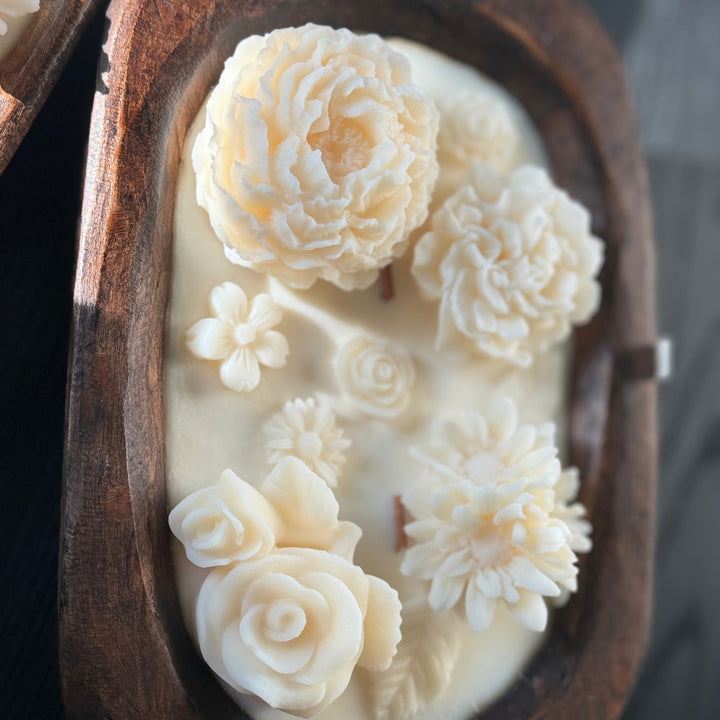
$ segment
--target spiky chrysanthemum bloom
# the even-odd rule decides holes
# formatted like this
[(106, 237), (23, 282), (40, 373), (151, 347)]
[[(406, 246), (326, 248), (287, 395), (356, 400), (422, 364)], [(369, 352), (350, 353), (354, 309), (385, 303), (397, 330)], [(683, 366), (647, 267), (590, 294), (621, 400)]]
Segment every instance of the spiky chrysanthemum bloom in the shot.
[(342, 429), (336, 425), (335, 415), (326, 404), (318, 402), (312, 398), (304, 400), (300, 398), (286, 402), (281, 411), (277, 413), (266, 423), (264, 428), (268, 461), (273, 465), (290, 456), (299, 458), (314, 472), (324, 479), (329, 486), (333, 487), (337, 485), (338, 475), (345, 461), (344, 451), (351, 446), (351, 441), (344, 436)]
[(431, 581), (428, 604), (438, 611), (453, 608), (464, 595), (465, 612), (472, 628), (480, 632), (490, 626), (498, 602), (504, 602), (515, 617), (528, 628), (542, 632), (547, 623), (547, 608), (543, 597), (559, 597), (563, 590), (576, 590), (577, 558), (571, 546), (572, 533), (565, 522), (556, 515), (556, 487), (562, 474), (554, 442), (554, 426), (549, 423), (538, 426), (518, 426), (515, 404), (508, 399), (486, 418), (478, 413), (466, 413), (462, 423), (442, 423), (428, 449), (415, 449), (414, 455), (429, 468), (425, 482), (405, 492), (402, 500), (415, 519), (405, 526), (406, 534), (417, 542), (407, 552), (401, 567), (403, 574)]
[[(590, 536), (592, 529), (592, 524), (586, 519), (587, 511), (584, 505), (576, 500), (580, 486), (580, 480), (577, 468), (571, 467), (563, 471), (555, 487), (555, 504), (552, 515), (561, 520), (566, 524), (571, 534), (569, 544), (572, 550), (577, 553), (589, 553), (593, 544)], [(552, 604), (556, 607), (561, 607), (566, 604), (575, 588), (562, 587), (560, 595), (552, 599)]]
[(592, 541), (590, 537), (592, 530), (592, 525), (586, 518), (587, 511), (584, 505), (577, 501), (580, 484), (578, 468), (571, 467), (563, 470), (555, 487), (555, 504), (552, 515), (561, 520), (566, 524), (571, 533), (570, 546), (575, 552), (588, 553), (592, 548)]

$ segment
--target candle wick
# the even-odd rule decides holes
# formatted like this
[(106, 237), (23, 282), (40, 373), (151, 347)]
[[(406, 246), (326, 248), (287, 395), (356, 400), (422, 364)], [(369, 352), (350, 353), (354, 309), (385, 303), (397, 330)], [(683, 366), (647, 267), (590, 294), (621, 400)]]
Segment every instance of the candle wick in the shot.
[(394, 495), (393, 498), (396, 539), (395, 551), (398, 552), (407, 548), (407, 538), (404, 527), (405, 524), (404, 509), (400, 495)]
[(390, 301), (394, 296), (394, 288), (392, 268), (392, 264), (389, 264), (381, 269), (381, 295), (384, 301)]

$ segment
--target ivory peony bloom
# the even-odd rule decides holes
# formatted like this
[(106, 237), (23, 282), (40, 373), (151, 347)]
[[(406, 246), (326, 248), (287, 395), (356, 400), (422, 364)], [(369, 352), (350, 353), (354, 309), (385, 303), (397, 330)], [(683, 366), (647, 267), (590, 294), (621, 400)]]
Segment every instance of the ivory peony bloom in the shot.
[(275, 534), (279, 528), (280, 519), (270, 504), (259, 492), (228, 469), (223, 472), (217, 484), (197, 491), (186, 497), (169, 513), (169, 524), (172, 532), (184, 545), (188, 559), (196, 565), (204, 568), (224, 565), (268, 554), (275, 546)]
[(487, 164), (502, 172), (507, 172), (510, 168), (519, 144), (519, 131), (505, 102), (489, 92), (466, 91), (448, 95), (439, 105), (440, 119), (438, 138), (438, 153), (441, 159), (461, 164), (478, 163)]
[(322, 478), (331, 487), (336, 487), (339, 472), (345, 462), (344, 452), (351, 444), (336, 423), (335, 416), (326, 403), (319, 403), (313, 398), (305, 400), (299, 398), (285, 403), (281, 412), (275, 414), (264, 426), (268, 459), (271, 464), (276, 464), (286, 457), (297, 457)]
[(382, 580), (364, 574), (360, 568), (331, 553), (310, 549), (291, 548), (277, 551), (263, 558), (238, 564), (229, 570), (217, 568), (205, 580), (198, 597), (196, 615), (199, 644), (203, 657), (217, 675), (239, 692), (256, 695), (271, 706), (302, 717), (309, 717), (331, 703), (345, 690), (356, 664), (371, 670), (385, 670), (390, 664), (400, 638), (400, 604), (396, 591)]
[(462, 424), (442, 423), (429, 450), (416, 449), (414, 453), (428, 468), (427, 484), (414, 487), (404, 493), (403, 502), (415, 519), (405, 526), (406, 534), (417, 543), (407, 551), (400, 571), (409, 576), (430, 580), (429, 603), (434, 610), (449, 610), (464, 597), (465, 612), (472, 628), (480, 632), (491, 626), (497, 602), (504, 602), (517, 620), (532, 630), (543, 631), (548, 618), (544, 596), (555, 597), (576, 589), (577, 559), (571, 547), (571, 532), (565, 522), (554, 515), (555, 491), (561, 472), (553, 441), (553, 425), (518, 426), (515, 405), (508, 400), (487, 418), (477, 413), (467, 413)]
[(403, 413), (409, 406), (415, 375), (412, 359), (405, 348), (393, 342), (361, 335), (351, 339), (341, 350), (336, 362), (338, 380), (341, 388), (360, 411), (370, 416), (380, 418), (393, 418)]
[(211, 360), (221, 360), (220, 377), (224, 385), (239, 392), (252, 390), (260, 383), (260, 364), (274, 368), (284, 367), (289, 351), (287, 341), (282, 334), (271, 329), (282, 320), (282, 311), (269, 294), (258, 294), (248, 306), (247, 298), (241, 288), (229, 281), (211, 290), (210, 303), (216, 317), (203, 319), (194, 324), (187, 332), (186, 338), (189, 349), (198, 357)]
[(381, 268), (404, 251), (409, 233), (426, 219), (429, 199), (437, 176), (436, 148), (437, 110), (411, 81), (409, 63), (376, 35), (357, 36), (347, 30), (311, 25), (282, 29), (243, 40), (229, 60), (207, 104), (206, 124), (196, 140), (192, 157), (197, 179), (197, 200), (209, 213), (210, 221), (230, 261), (273, 275), (295, 288), (307, 288), (321, 277), (347, 290), (369, 286)]
[(37, 12), (39, 9), (39, 0), (0, 0), (0, 36), (6, 35), (8, 28), (6, 19), (20, 17)]
[(416, 244), (412, 271), (424, 295), (441, 299), (437, 346), (469, 346), (482, 353), (506, 359), (520, 366), (530, 366), (534, 354), (567, 337), (572, 325), (586, 322), (598, 309), (601, 289), (596, 280), (603, 258), (602, 242), (591, 234), (589, 215), (585, 209), (554, 185), (545, 170), (527, 165), (506, 178), (488, 166), (474, 166), (469, 174), (467, 183), (444, 203), (432, 218), (432, 228)]

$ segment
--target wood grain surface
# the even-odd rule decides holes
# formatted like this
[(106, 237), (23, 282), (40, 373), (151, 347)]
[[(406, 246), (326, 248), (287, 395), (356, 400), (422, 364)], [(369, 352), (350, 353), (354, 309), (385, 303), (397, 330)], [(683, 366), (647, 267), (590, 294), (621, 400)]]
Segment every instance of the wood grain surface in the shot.
[(134, 2), (111, 3), (106, 68), (93, 111), (81, 226), (72, 341), (62, 536), (60, 600), (60, 657), (66, 707), (69, 717), (223, 718), (234, 710), (193, 649), (182, 625), (173, 582), (166, 517), (163, 382), (163, 350), (175, 179), (187, 127), (236, 42), (246, 35), (310, 20), (417, 39), (478, 67), (508, 87), (528, 109), (547, 145), (557, 180), (592, 209), (596, 231), (607, 241), (607, 260), (602, 279), (605, 302), (596, 320), (578, 335), (572, 394), (571, 458), (586, 477), (583, 493), (595, 524), (595, 548), (582, 569), (581, 593), (556, 619), (549, 640), (518, 683), (482, 717), (611, 720), (619, 716), (644, 648), (649, 623), (655, 494), (655, 385), (609, 372), (607, 356), (654, 343), (654, 274), (646, 182), (620, 62), (609, 41), (585, 10), (564, 0), (489, 0), (472, 4), (447, 0), (412, 4), (375, 0), (339, 6), (330, 2), (249, 2), (207, 0), (186, 5)]
[(102, 0), (44, 0), (28, 28), (8, 55), (0, 61), (0, 175), (4, 171), (53, 87), (86, 26)]

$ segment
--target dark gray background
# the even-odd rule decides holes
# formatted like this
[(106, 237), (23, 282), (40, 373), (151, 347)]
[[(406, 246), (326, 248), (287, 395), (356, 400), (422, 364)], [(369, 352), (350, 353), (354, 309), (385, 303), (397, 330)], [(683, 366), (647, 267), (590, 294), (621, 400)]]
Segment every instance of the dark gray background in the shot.
[[(658, 256), (659, 328), (675, 340), (675, 375), (661, 391), (661, 463), (654, 623), (651, 647), (623, 720), (720, 720), (720, 426), (720, 0), (591, 0), (591, 4), (623, 52), (651, 177)], [(0, 566), (0, 719), (63, 718), (57, 667), (56, 577), (66, 369), (76, 234), (86, 139), (103, 24), (100, 14), (80, 43), (60, 81), (0, 183), (0, 550), (4, 556)]]

